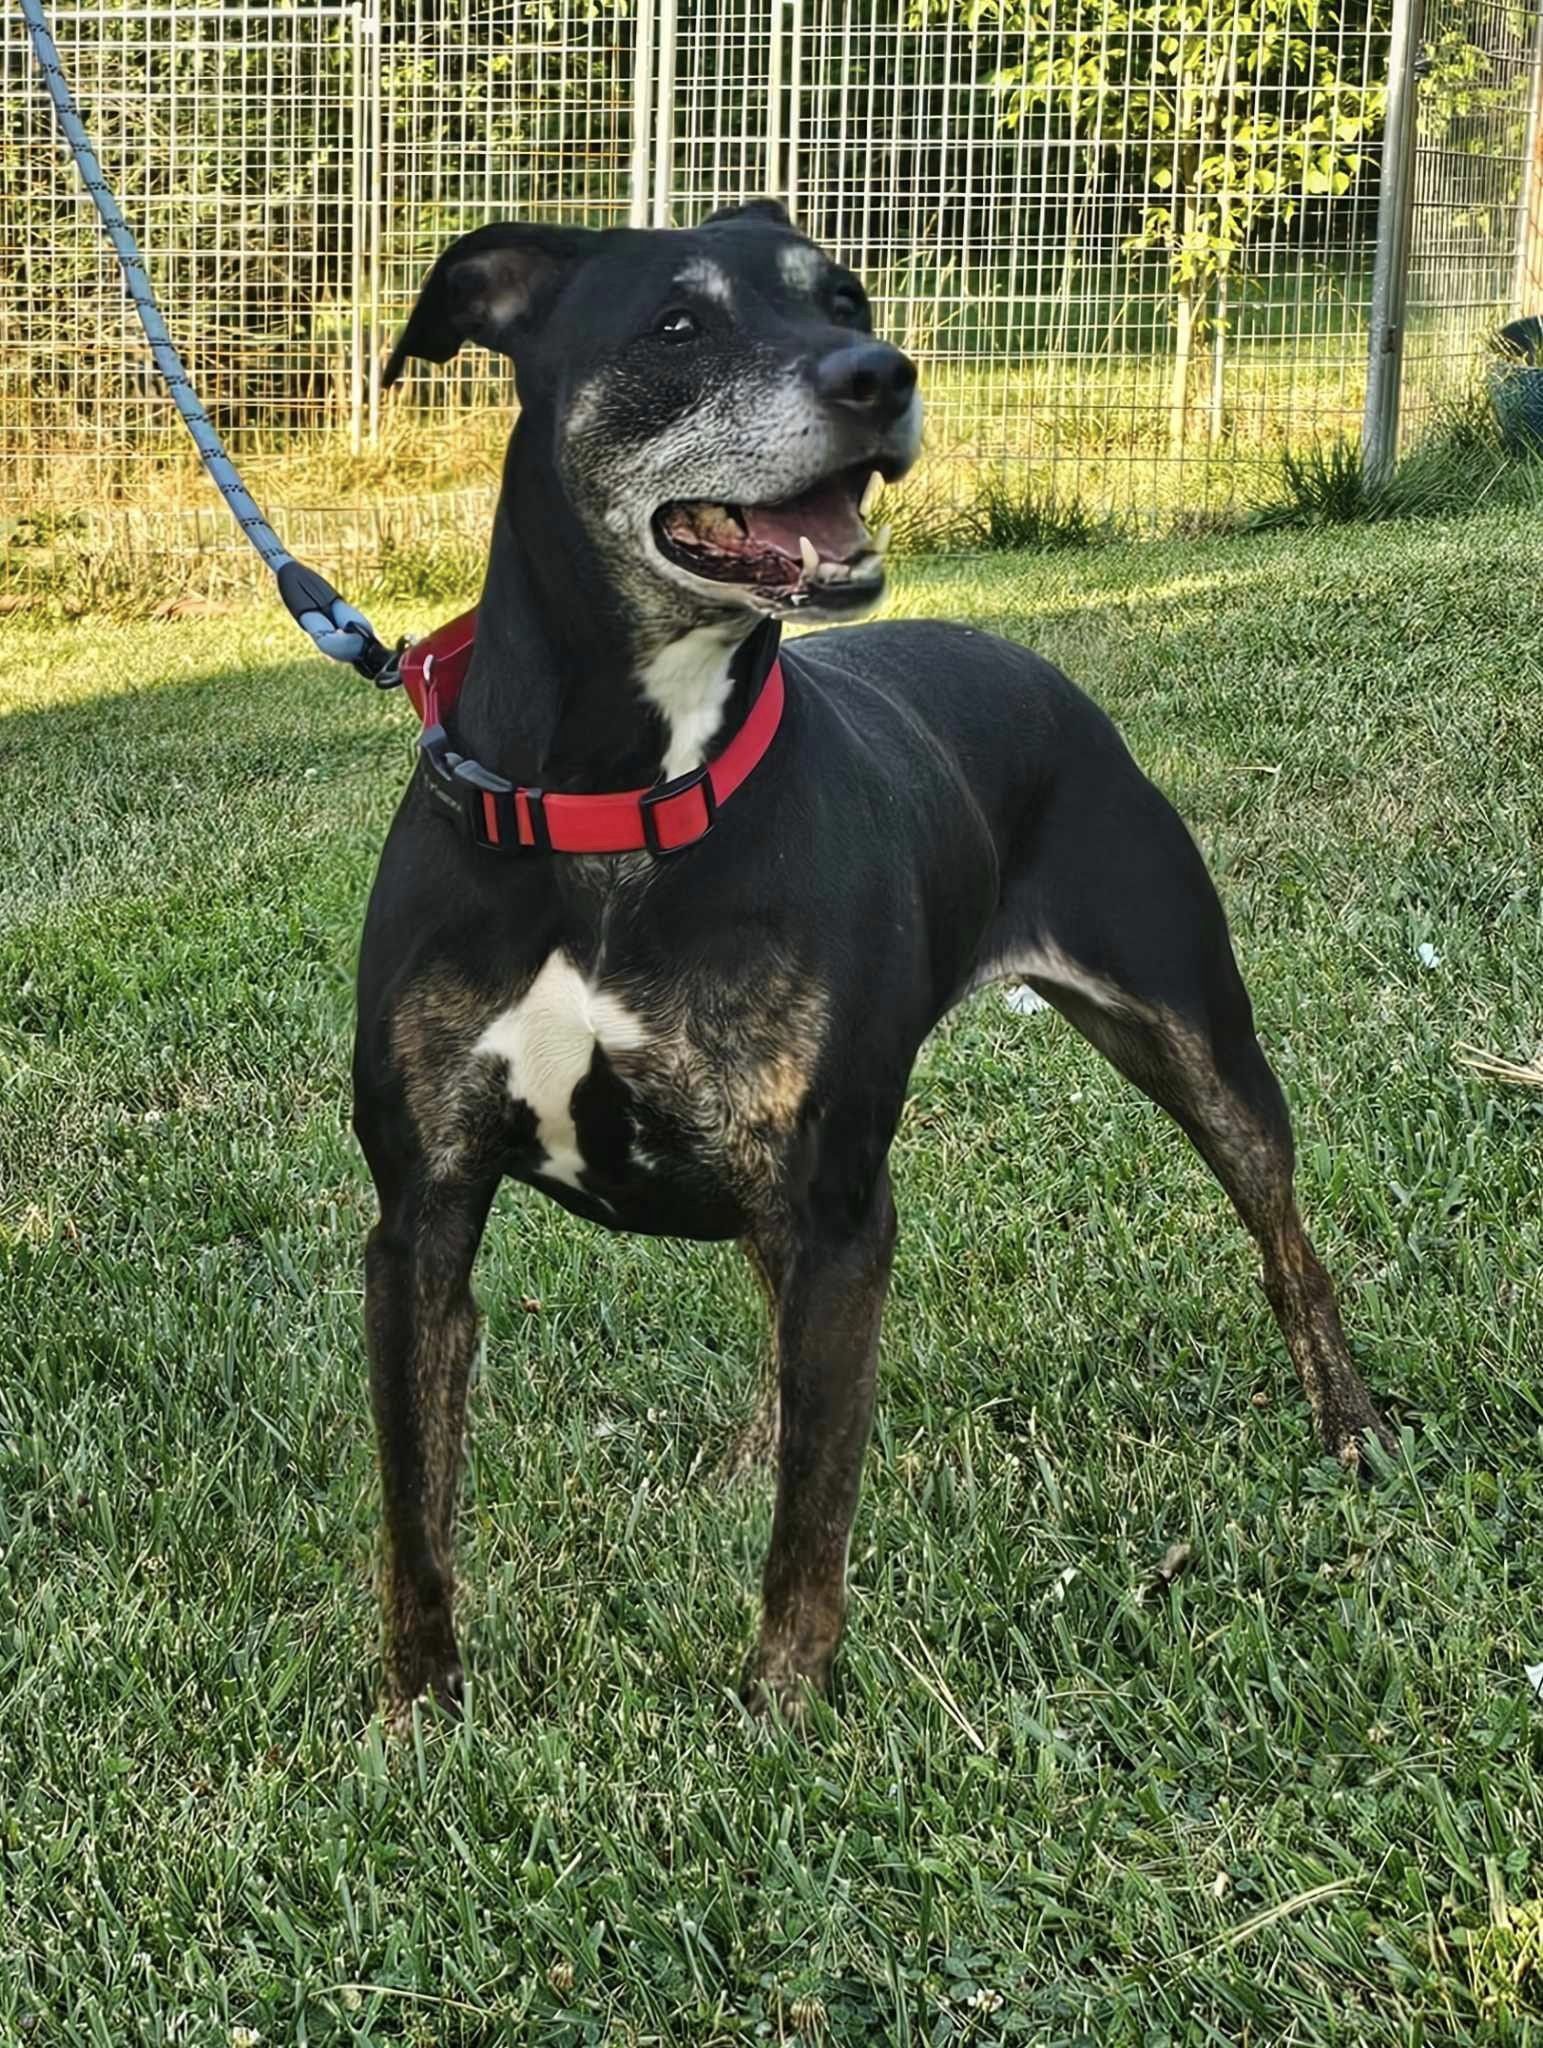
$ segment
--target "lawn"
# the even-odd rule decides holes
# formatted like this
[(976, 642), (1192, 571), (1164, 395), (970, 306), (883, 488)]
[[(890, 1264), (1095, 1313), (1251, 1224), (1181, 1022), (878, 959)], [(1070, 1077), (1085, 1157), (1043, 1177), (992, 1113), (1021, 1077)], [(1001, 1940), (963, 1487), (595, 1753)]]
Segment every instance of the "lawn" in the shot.
[[(1478, 1078), (1460, 1046), (1528, 1058), (1543, 1035), (1543, 597), (1535, 518), (1472, 520), (906, 569), (896, 606), (967, 618), (1045, 649), (1091, 687), (1195, 826), (1227, 899), (1266, 1039), (1298, 1114), (1303, 1197), (1365, 1372), (1403, 1434), (1400, 1463), (1363, 1488), (1318, 1457), (1242, 1233), (1181, 1141), (1056, 1019), (978, 997), (923, 1054), (896, 1153), (902, 1234), (837, 1705), (799, 1741), (746, 1723), (732, 1697), (770, 1517), (767, 1483), (721, 1474), (759, 1373), (759, 1303), (734, 1252), (609, 1238), (519, 1190), (502, 1196), (480, 1270), (489, 1353), (474, 1399), (463, 1543), (470, 1714), (389, 1745), (375, 1719), (374, 1485), (360, 1334), (360, 1251), (371, 1202), (345, 1119), (351, 964), (373, 858), (410, 759), (409, 710), (313, 660), (273, 604), (177, 622), (6, 627), (0, 727), (6, 884), (0, 987), (0, 2041), (120, 2043), (931, 2043), (1543, 2043), (1543, 1714), (1525, 1675), (1543, 1652), (1543, 1093)], [(428, 624), (423, 607), (380, 606), (383, 629)]]

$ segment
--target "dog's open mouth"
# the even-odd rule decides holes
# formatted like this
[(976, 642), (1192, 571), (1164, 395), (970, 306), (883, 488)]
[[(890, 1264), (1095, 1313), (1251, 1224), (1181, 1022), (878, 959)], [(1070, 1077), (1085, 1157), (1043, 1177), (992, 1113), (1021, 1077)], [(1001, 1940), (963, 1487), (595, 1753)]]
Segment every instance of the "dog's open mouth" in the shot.
[(701, 578), (748, 588), (790, 604), (871, 596), (883, 579), (883, 556), (890, 536), (888, 526), (871, 533), (866, 522), (883, 481), (879, 473), (865, 468), (845, 472), (779, 504), (752, 506), (693, 499), (673, 501), (660, 508), (653, 520), (656, 541), (666, 558)]

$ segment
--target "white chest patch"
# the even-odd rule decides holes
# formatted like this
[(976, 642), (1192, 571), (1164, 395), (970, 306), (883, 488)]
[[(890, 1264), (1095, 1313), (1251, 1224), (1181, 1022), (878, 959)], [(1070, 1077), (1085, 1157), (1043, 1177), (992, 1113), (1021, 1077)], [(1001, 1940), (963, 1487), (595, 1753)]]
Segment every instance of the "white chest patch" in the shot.
[(698, 627), (665, 647), (639, 674), (643, 692), (664, 718), (670, 731), (663, 773), (670, 780), (699, 765), (722, 720), (724, 706), (732, 689), (730, 665), (743, 628)]
[(577, 1188), (583, 1163), (572, 1112), (573, 1093), (588, 1071), (597, 1045), (608, 1054), (635, 1051), (648, 1041), (641, 1021), (624, 1004), (585, 978), (563, 952), (552, 952), (522, 998), (487, 1024), (473, 1049), (474, 1054), (506, 1062), (508, 1094), (529, 1106), (536, 1119), (538, 1139), (548, 1157), (542, 1172)]

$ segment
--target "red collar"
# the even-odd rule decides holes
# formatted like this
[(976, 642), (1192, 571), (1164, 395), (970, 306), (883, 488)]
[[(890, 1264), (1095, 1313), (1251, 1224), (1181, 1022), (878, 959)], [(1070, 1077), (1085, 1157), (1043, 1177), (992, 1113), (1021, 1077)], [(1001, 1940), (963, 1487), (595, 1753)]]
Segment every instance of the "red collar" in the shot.
[(401, 680), (424, 725), (420, 741), (430, 794), (452, 811), (476, 843), (507, 853), (533, 849), (592, 854), (645, 850), (664, 856), (694, 844), (711, 830), (719, 809), (750, 774), (768, 750), (780, 722), (785, 696), (780, 661), (774, 656), (744, 723), (712, 762), (650, 789), (587, 795), (516, 786), (453, 750), (443, 721), (452, 712), (471, 661), (477, 615), (472, 611), (440, 628), (408, 649), (401, 663)]

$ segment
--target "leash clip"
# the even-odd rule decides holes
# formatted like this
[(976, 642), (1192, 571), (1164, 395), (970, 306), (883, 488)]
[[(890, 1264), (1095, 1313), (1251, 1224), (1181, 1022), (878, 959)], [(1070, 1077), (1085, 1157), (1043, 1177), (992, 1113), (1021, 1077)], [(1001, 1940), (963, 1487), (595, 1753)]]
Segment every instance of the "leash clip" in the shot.
[(396, 643), (386, 664), (373, 678), (376, 687), (381, 690), (401, 687), (403, 682), (402, 671), (403, 660), (413, 643), (413, 636), (403, 633)]

